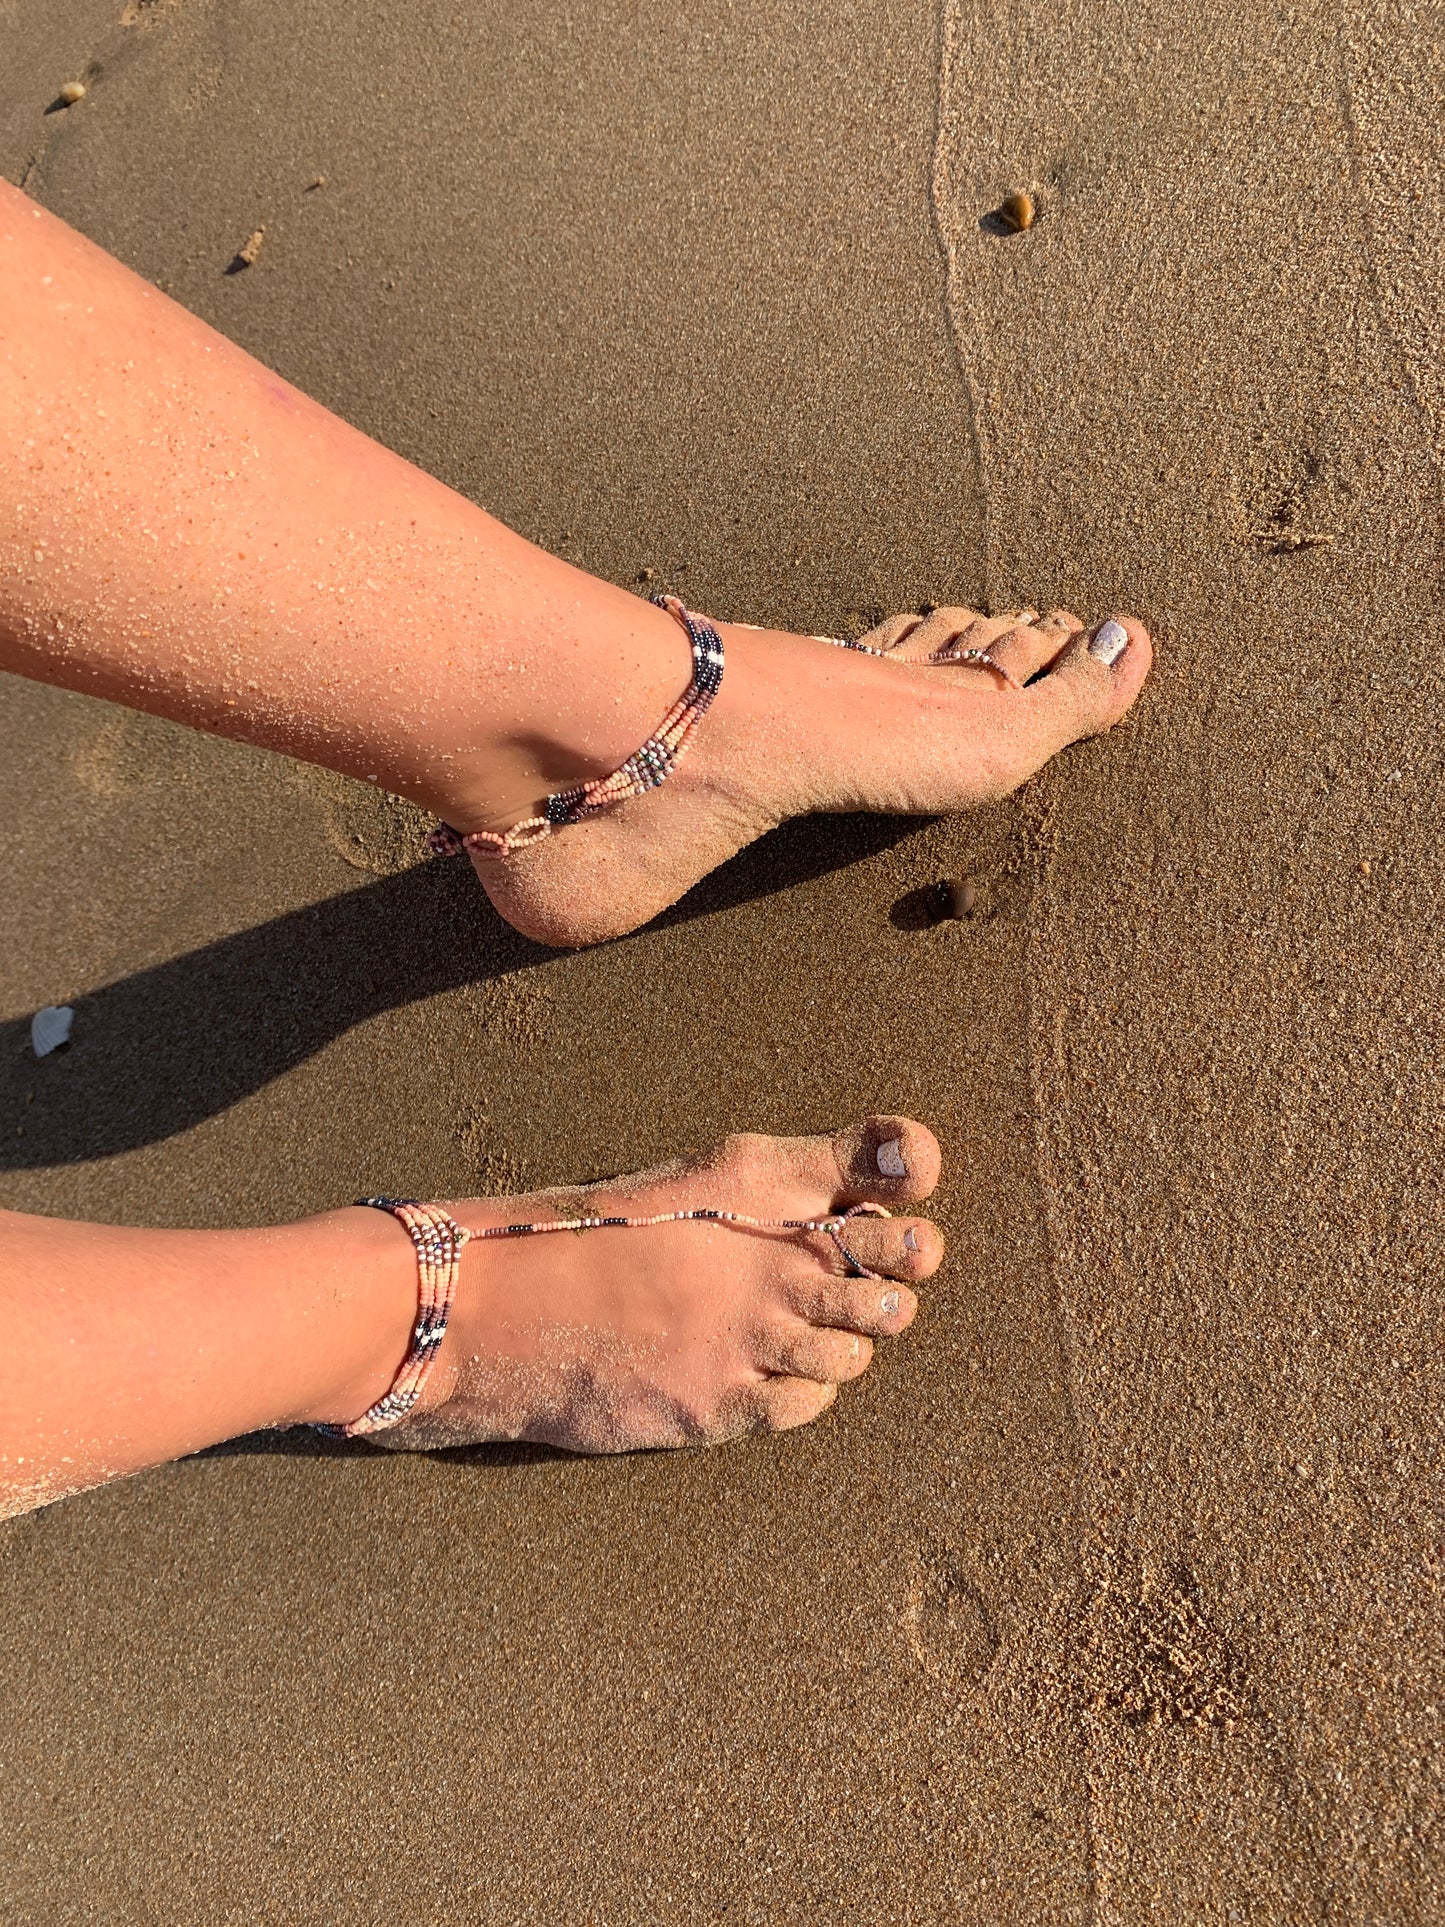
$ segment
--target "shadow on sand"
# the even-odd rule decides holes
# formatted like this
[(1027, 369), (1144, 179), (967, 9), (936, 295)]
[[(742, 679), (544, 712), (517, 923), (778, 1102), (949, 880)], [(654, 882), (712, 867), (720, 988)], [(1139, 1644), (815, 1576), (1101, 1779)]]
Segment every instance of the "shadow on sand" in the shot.
[[(306, 907), (91, 992), (75, 1001), (74, 1042), (39, 1063), (30, 1049), (28, 1016), (0, 1024), (0, 1169), (26, 1169), (98, 1159), (162, 1140), (229, 1108), (370, 1017), (447, 990), (521, 971), (561, 954), (518, 935), (494, 913), (465, 863), (432, 861)], [(649, 927), (656, 929), (735, 907), (877, 854), (919, 828), (918, 818), (851, 816), (802, 818), (769, 835), (717, 870)], [(44, 1102), (29, 1106), (25, 1095), (44, 1083)]]
[[(331, 1438), (304, 1425), (253, 1432), (218, 1444), (193, 1455), (202, 1459), (277, 1455), (300, 1458), (336, 1458), (369, 1457), (392, 1449), (367, 1439)], [(445, 1463), (508, 1467), (565, 1461), (577, 1456), (549, 1445), (518, 1441), (431, 1449), (427, 1455)]]

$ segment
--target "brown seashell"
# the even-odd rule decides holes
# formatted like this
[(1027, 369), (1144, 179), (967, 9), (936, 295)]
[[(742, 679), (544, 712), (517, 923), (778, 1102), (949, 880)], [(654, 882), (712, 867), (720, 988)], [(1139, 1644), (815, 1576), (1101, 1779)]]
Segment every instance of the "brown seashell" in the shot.
[(255, 229), (237, 255), (236, 260), (246, 266), (252, 265), (258, 256), (264, 241), (265, 230), (264, 225)]
[(999, 219), (1010, 232), (1018, 232), (1026, 230), (1032, 226), (1036, 217), (1036, 207), (1032, 198), (1027, 192), (1016, 192), (1006, 197), (997, 211)]
[(77, 80), (67, 82), (60, 87), (58, 97), (67, 106), (76, 104), (86, 96), (87, 90), (85, 84)]

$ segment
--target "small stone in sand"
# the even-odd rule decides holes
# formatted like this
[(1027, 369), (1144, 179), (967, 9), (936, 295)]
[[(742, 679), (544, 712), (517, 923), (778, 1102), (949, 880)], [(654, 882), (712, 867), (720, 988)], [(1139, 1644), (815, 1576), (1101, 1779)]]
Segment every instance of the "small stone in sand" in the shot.
[(940, 920), (948, 919), (961, 920), (971, 915), (977, 901), (977, 888), (971, 877), (944, 880), (938, 887), (938, 895), (940, 906)]
[(73, 1008), (66, 1006), (59, 1007), (47, 1006), (37, 1011), (32, 1018), (30, 1031), (32, 1048), (37, 1058), (43, 1058), (69, 1042), (74, 1014)]
[(235, 260), (247, 267), (253, 264), (258, 256), (264, 240), (265, 230), (264, 225), (255, 229), (238, 253)]
[(308, 185), (307, 191), (309, 192), (327, 186), (327, 177), (323, 174), (319, 174), (312, 179)]
[(1033, 225), (1036, 213), (1035, 205), (1031, 196), (1024, 192), (1017, 192), (1007, 196), (998, 209), (998, 218), (1010, 232), (1024, 231)]
[(84, 98), (87, 92), (86, 86), (82, 82), (73, 80), (61, 85), (58, 98), (67, 106), (74, 105)]

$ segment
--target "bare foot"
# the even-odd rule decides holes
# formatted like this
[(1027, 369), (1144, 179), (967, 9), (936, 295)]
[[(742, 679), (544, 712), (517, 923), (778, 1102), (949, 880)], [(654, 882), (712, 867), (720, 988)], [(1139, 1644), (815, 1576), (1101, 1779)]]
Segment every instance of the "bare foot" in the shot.
[[(852, 810), (928, 814), (960, 811), (1010, 793), (1066, 745), (1112, 728), (1134, 702), (1151, 665), (1151, 642), (1142, 624), (1123, 616), (1091, 632), (1068, 611), (986, 618), (966, 609), (944, 608), (927, 615), (896, 617), (863, 639), (890, 660), (833, 647), (815, 638), (720, 624), (728, 663), (723, 687), (690, 752), (662, 787), (504, 857), (473, 854), (472, 861), (493, 904), (517, 929), (549, 944), (576, 946), (623, 934), (660, 912), (712, 869), (765, 832), (796, 814)], [(978, 663), (927, 661), (945, 649), (987, 649), (1013, 681)], [(474, 817), (451, 819), (463, 830), (510, 826)], [(679, 688), (685, 679), (686, 652), (678, 638)]]
[[(824, 1235), (757, 1231), (701, 1222), (470, 1243), (446, 1339), (416, 1414), (374, 1440), (403, 1450), (491, 1440), (534, 1440), (585, 1453), (715, 1443), (753, 1431), (786, 1429), (816, 1419), (870, 1362), (874, 1340), (903, 1331), (918, 1308), (906, 1281), (927, 1278), (942, 1262), (943, 1237), (926, 1218), (855, 1218), (846, 1239), (856, 1258), (886, 1279), (850, 1278), (838, 1250)], [(765, 1218), (818, 1218), (863, 1201), (902, 1207), (929, 1196), (941, 1169), (938, 1144), (926, 1127), (902, 1117), (872, 1117), (832, 1138), (731, 1137), (703, 1157), (578, 1190), (447, 1205), (451, 1214), (468, 1227), (615, 1211), (635, 1215), (711, 1206)]]

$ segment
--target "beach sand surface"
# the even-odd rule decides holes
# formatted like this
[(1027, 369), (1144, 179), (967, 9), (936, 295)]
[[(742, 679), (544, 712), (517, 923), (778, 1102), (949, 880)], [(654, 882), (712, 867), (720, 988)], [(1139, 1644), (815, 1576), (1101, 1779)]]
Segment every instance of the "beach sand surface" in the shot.
[[(503, 927), (461, 867), (417, 861), (415, 812), (330, 775), (13, 679), (1, 683), (0, 1198), (18, 1208), (163, 1224), (259, 1222), (359, 1195), (501, 1191), (629, 1169), (738, 1128), (811, 1132), (875, 1107), (923, 1116), (945, 1143), (948, 1258), (913, 1330), (812, 1430), (717, 1451), (588, 1462), (516, 1447), (404, 1458), (293, 1434), (260, 1436), (0, 1525), (0, 1913), (28, 1923), (695, 1923), (1427, 1923), (1445, 1918), (1441, 1402), (1441, 802), (1445, 20), (1436, 7), (1134, 0), (1008, 11), (973, 0), (457, 9), (422, 0), (403, 14), (261, 0), (78, 0), (0, 10), (0, 165), (13, 181), (319, 399), (550, 548), (615, 581), (670, 587), (717, 616), (841, 633), (923, 600), (1135, 609), (1157, 634), (1158, 669), (1134, 717), (995, 808), (941, 823), (843, 818), (789, 825), (630, 940), (564, 956)], [(927, 926), (918, 893), (963, 873), (980, 885), (970, 921)], [(27, 1051), (30, 1012), (71, 1002), (74, 1044), (40, 1064)], [(1036, 226), (1009, 237), (989, 212), (1021, 186), (1037, 196)], [(262, 224), (254, 265), (225, 270)]]

